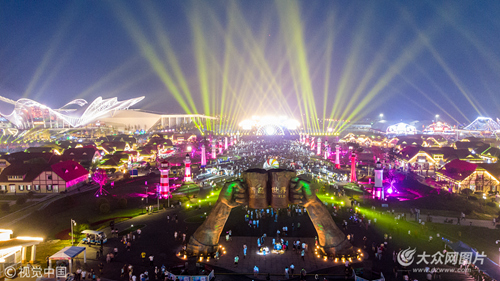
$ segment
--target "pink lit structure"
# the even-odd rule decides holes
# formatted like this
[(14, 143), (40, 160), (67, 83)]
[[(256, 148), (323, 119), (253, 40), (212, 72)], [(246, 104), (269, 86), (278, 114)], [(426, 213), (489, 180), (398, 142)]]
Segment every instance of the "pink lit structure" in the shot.
[(184, 183), (185, 182), (191, 182), (192, 180), (191, 167), (190, 169), (191, 161), (189, 155), (190, 154), (186, 154), (186, 157), (184, 161), (185, 167)]
[(201, 166), (202, 168), (206, 166), (206, 149), (204, 144), (202, 144), (201, 149)]
[(161, 197), (163, 198), (167, 198), (170, 194), (169, 176), (170, 164), (169, 162), (165, 160), (161, 160), (158, 164), (159, 164), (158, 168), (160, 172), (160, 181), (159, 192)]
[(376, 166), (374, 171), (375, 175), (375, 184), (373, 190), (373, 197), (382, 200), (386, 199), (385, 198), (384, 190), (383, 185), (383, 170), (382, 165), (380, 161), (377, 161)]
[(335, 166), (336, 169), (340, 169), (340, 146), (338, 145), (336, 145), (336, 151)]
[(352, 152), (351, 157), (351, 169), (350, 182), (354, 183), (357, 182), (356, 169), (356, 156), (355, 152)]
[(216, 140), (214, 139), (212, 139), (212, 154), (211, 152), (212, 159), (216, 159)]

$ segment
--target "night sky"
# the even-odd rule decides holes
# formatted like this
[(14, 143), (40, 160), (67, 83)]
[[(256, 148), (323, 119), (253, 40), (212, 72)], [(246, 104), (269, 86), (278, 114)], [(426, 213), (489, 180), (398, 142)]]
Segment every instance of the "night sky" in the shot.
[[(454, 124), (470, 122), (479, 116), (499, 117), (500, 51), (500, 1), (270, 1), (266, 0), (232, 1), (0, 1), (0, 95), (11, 99), (30, 98), (55, 108), (60, 107), (76, 97), (91, 101), (99, 96), (126, 99), (143, 95), (147, 98), (134, 107), (149, 111), (167, 113), (197, 112), (213, 115), (225, 114), (239, 119), (257, 114), (292, 114), (298, 118), (307, 114), (310, 118), (337, 118), (357, 120), (366, 117), (375, 117), (382, 113), (389, 119), (433, 119), (437, 113), (441, 119)], [(0, 110), (6, 113), (3, 105)]]

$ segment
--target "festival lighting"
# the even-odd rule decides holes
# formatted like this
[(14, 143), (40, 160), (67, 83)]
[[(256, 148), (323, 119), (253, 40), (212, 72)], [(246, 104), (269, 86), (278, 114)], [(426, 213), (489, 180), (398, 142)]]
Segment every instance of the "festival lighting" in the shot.
[(250, 130), (255, 129), (258, 135), (284, 135), (284, 129), (289, 130), (297, 130), (301, 124), (299, 122), (293, 119), (290, 119), (284, 116), (275, 117), (273, 116), (263, 116), (265, 117), (258, 116), (254, 116), (250, 119), (247, 119), (240, 122), (239, 125), (243, 130)]
[[(84, 100), (80, 99), (74, 100), (70, 102), (60, 109), (53, 109), (37, 102), (33, 100), (24, 98), (20, 99), (15, 102), (15, 107), (12, 113), (8, 115), (0, 114), (20, 129), (28, 129), (34, 124), (33, 120), (35, 118), (33, 111), (41, 111), (40, 116), (42, 124), (46, 123), (43, 119), (53, 116), (57, 118), (55, 122), (60, 119), (66, 126), (77, 127), (84, 126), (102, 117), (110, 115), (115, 111), (126, 109), (144, 99), (144, 96), (136, 98), (122, 101), (118, 101), (117, 98), (102, 99), (102, 97), (96, 98), (86, 109), (83, 114), (78, 117), (68, 115), (63, 113), (66, 106), (73, 104), (83, 106), (88, 103)], [(46, 111), (49, 116), (44, 116)]]

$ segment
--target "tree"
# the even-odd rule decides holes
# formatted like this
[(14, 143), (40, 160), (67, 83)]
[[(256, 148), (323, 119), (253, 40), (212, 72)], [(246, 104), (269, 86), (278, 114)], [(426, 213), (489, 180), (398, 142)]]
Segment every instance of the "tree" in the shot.
[(100, 188), (96, 191), (95, 195), (96, 197), (101, 196), (104, 194), (110, 194), (102, 187), (107, 183), (108, 177), (106, 171), (102, 169), (99, 169), (95, 171), (92, 177), (92, 178), (95, 182), (99, 184)]

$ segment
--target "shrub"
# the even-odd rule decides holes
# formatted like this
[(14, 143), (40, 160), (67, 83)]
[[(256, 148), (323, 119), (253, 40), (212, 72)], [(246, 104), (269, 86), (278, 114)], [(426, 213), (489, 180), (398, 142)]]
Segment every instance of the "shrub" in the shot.
[(127, 207), (127, 199), (125, 198), (121, 198), (118, 200), (118, 204), (119, 208), (124, 209)]
[(29, 191), (26, 195), (28, 199), (32, 199), (33, 198), (35, 193), (33, 192), (35, 191)]
[(492, 207), (496, 207), (497, 206), (495, 202), (487, 202), (486, 205)]
[(5, 203), (7, 202), (4, 203), (0, 206), (1, 210), (5, 212), (9, 212), (10, 211), (10, 207), (9, 203)]
[(467, 198), (472, 201), (476, 201), (479, 199), (477, 197), (473, 196), (468, 196)]
[(468, 188), (464, 188), (466, 189), (462, 189), (461, 192), (460, 190), (461, 194), (468, 196), (472, 194), (474, 192), (470, 189)]
[(19, 197), (16, 201), (17, 206), (18, 205), (22, 205), (26, 203), (27, 199), (24, 195), (23, 197)]
[(104, 203), (100, 205), (99, 210), (101, 214), (105, 214), (109, 213), (110, 209), (110, 207), (109, 203)]
[(129, 179), (131, 177), (129, 172), (127, 172), (123, 174), (123, 178), (125, 179)]
[(99, 198), (97, 201), (97, 203), (99, 206), (103, 204), (109, 204), (109, 201), (105, 198)]

